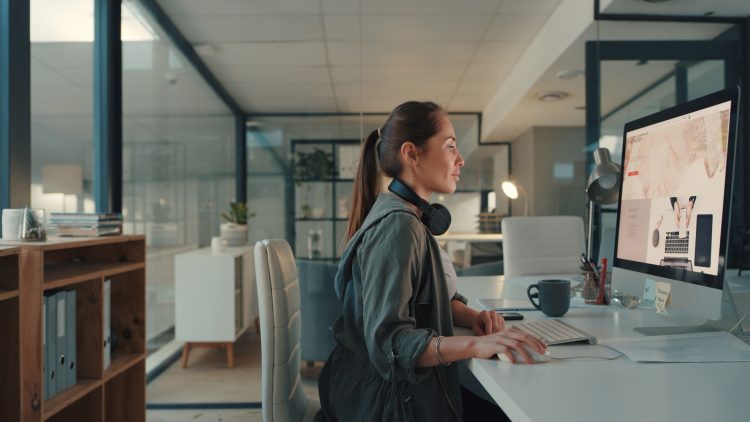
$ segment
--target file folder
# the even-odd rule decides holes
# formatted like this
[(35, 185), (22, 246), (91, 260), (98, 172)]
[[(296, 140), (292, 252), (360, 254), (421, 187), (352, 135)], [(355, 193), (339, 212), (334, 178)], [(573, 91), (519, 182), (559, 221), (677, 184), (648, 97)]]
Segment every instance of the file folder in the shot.
[(77, 294), (76, 290), (67, 290), (66, 305), (66, 313), (65, 317), (66, 325), (66, 336), (67, 340), (66, 355), (66, 367), (67, 377), (66, 375), (67, 386), (70, 387), (77, 383), (77, 358), (76, 343), (77, 339), (76, 334), (76, 304)]
[(56, 360), (56, 392), (61, 392), (67, 388), (66, 349), (67, 349), (66, 328), (65, 318), (66, 314), (66, 291), (60, 291), (55, 294), (57, 319), (56, 346), (57, 359)]
[(110, 328), (111, 320), (110, 316), (111, 306), (111, 280), (108, 279), (104, 281), (103, 316), (103, 368), (106, 369), (110, 366)]
[(54, 294), (50, 294), (45, 297), (46, 307), (46, 366), (47, 370), (46, 385), (46, 395), (48, 399), (56, 395), (56, 356), (56, 342), (57, 338), (56, 327), (57, 305)]

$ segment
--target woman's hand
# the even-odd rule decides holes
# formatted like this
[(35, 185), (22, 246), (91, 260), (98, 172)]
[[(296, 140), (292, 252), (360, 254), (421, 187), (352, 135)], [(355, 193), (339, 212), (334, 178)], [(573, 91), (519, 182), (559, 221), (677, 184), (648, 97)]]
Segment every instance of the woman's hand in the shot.
[(493, 311), (485, 311), (480, 312), (476, 315), (471, 327), (475, 335), (482, 336), (498, 332), (504, 329), (504, 321), (501, 315)]
[(494, 333), (477, 338), (474, 347), (474, 356), (478, 358), (490, 358), (499, 353), (505, 354), (511, 362), (516, 363), (512, 350), (516, 350), (524, 362), (532, 364), (534, 361), (527, 349), (533, 350), (540, 354), (544, 354), (547, 347), (545, 343), (533, 336), (511, 327)]

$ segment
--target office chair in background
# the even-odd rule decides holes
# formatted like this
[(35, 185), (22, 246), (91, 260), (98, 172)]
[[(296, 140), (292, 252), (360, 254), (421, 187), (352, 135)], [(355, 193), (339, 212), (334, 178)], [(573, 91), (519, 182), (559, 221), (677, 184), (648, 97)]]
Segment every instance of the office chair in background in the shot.
[(289, 245), (285, 240), (263, 240), (255, 244), (255, 260), (261, 333), (262, 403), (263, 422), (287, 422), (312, 421), (320, 406), (317, 400), (310, 399), (305, 395), (300, 374), (300, 339), (301, 333), (299, 281), (293, 254)]

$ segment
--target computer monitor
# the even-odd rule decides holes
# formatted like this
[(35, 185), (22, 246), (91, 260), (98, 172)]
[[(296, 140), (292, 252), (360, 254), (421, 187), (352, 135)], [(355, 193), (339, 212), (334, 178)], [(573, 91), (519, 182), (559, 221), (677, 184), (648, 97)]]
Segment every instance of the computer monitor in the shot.
[(671, 284), (667, 317), (697, 320), (720, 320), (728, 238), (737, 125), (739, 87), (733, 87), (627, 123), (624, 128), (619, 200), (612, 281), (614, 290), (641, 297), (647, 279)]

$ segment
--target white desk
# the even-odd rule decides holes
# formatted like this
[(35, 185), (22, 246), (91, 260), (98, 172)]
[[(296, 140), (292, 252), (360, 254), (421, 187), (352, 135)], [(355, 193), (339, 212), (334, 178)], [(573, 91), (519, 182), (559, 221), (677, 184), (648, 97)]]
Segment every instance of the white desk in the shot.
[[(635, 363), (624, 357), (611, 361), (594, 359), (568, 360), (553, 360), (549, 363), (536, 365), (513, 365), (495, 360), (471, 359), (466, 363), (469, 369), (497, 403), (513, 421), (624, 421), (631, 422), (643, 420), (662, 421), (750, 421), (750, 363), (707, 363), (699, 364), (677, 363)], [(631, 328), (638, 326), (669, 325), (667, 321), (659, 318), (654, 311), (628, 310), (615, 306), (571, 309), (562, 319), (599, 338), (638, 336)], [(485, 277), (458, 277), (458, 290), (468, 298), (472, 307), (481, 309), (477, 299), (499, 297), (514, 299), (526, 297), (526, 286), (530, 282), (516, 279), (505, 281), (503, 276)], [(601, 346), (581, 345), (550, 346), (551, 356), (613, 356), (613, 352)], [(527, 320), (545, 317), (541, 312), (523, 312)]]

